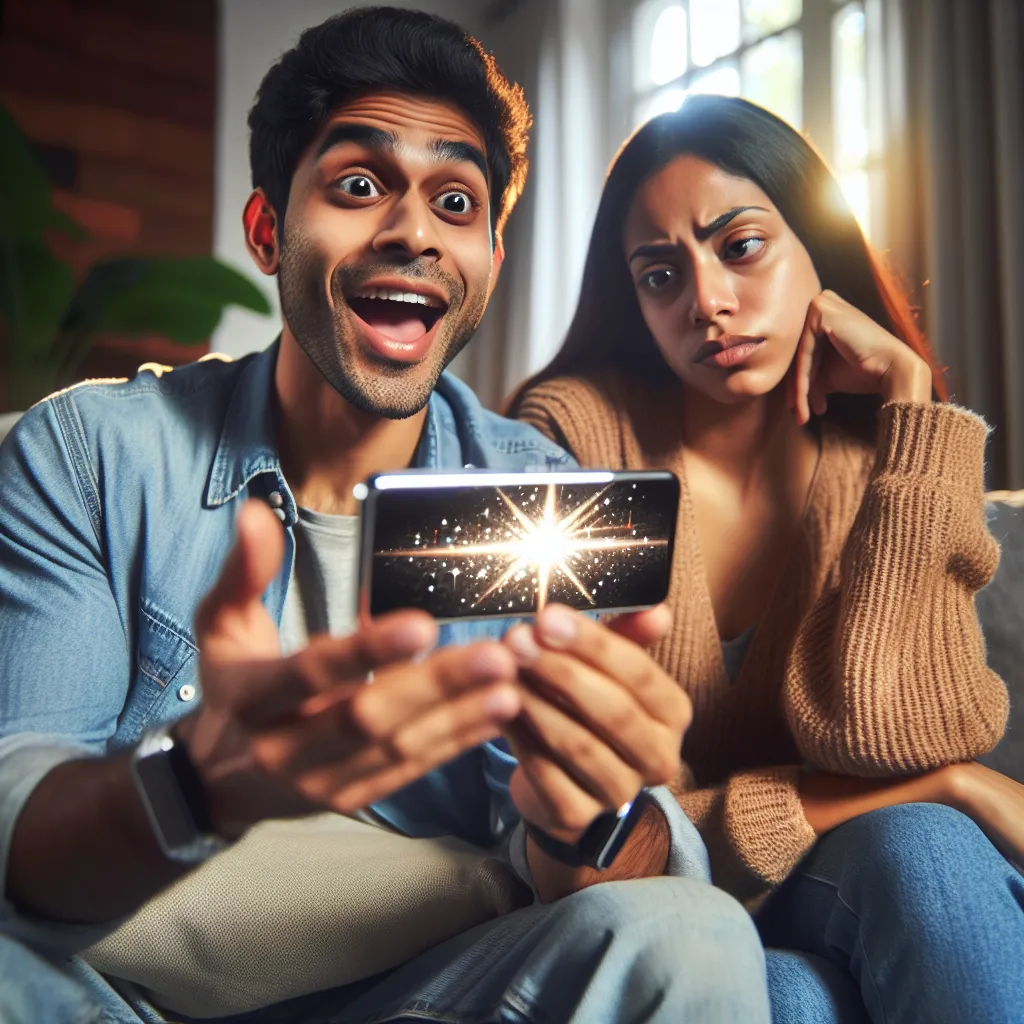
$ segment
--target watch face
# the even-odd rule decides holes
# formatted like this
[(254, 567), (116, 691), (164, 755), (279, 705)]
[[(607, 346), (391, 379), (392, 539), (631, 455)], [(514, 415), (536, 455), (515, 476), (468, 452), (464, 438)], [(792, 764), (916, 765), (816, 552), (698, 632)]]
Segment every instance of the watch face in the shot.
[(583, 862), (598, 870), (605, 870), (610, 867), (628, 839), (643, 813), (648, 801), (646, 794), (643, 790), (624, 812), (607, 812), (598, 817), (584, 835), (579, 844), (579, 852)]
[(135, 759), (133, 768), (159, 839), (165, 852), (181, 847), (185, 847), (196, 840), (197, 834), (193, 820), (183, 798), (180, 787), (167, 754), (161, 751)]

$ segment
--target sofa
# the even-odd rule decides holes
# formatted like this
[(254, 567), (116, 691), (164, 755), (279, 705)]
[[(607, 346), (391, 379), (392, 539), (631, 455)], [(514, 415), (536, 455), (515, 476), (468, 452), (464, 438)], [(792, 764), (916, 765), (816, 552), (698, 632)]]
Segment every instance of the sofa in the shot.
[(976, 604), (986, 642), (989, 666), (1006, 681), (1010, 691), (1011, 707), (1009, 723), (1005, 737), (992, 752), (978, 760), (1024, 784), (1024, 491), (991, 493), (988, 507), (989, 526), (1002, 548), (1000, 563), (993, 579), (977, 596)]

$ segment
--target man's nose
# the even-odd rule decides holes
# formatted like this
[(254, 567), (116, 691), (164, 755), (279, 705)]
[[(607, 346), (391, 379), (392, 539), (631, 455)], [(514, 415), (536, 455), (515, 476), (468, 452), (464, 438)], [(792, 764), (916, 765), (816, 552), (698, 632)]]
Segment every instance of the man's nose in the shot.
[(697, 326), (715, 321), (721, 317), (737, 313), (738, 303), (730, 273), (717, 257), (705, 260), (696, 261), (692, 273), (692, 298), (690, 310), (690, 318), (692, 323)]
[(437, 229), (438, 220), (426, 202), (414, 194), (408, 194), (394, 206), (391, 215), (375, 236), (373, 243), (374, 251), (382, 254), (391, 253), (409, 259), (424, 257), (440, 260), (443, 254), (442, 244)]

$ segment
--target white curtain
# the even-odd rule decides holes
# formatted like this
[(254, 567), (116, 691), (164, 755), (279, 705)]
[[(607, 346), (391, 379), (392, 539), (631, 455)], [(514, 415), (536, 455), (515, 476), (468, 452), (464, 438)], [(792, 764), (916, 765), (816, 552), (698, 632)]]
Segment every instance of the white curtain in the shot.
[(588, 0), (528, 0), (483, 27), (482, 38), (508, 76), (523, 86), (534, 114), (528, 183), (504, 235), (507, 258), (481, 330), (452, 368), (473, 386), (485, 404), (496, 409), (514, 386), (549, 360), (561, 342), (574, 308), (590, 232), (608, 162), (619, 142), (608, 130), (609, 50), (602, 4)]

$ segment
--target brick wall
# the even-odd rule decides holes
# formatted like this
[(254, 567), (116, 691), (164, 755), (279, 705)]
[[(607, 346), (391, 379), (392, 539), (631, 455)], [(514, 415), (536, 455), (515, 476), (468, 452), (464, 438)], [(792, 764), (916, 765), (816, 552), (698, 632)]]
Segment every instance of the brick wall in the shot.
[[(97, 258), (109, 254), (195, 255), (211, 253), (213, 218), (213, 164), (217, 39), (217, 0), (4, 0), (0, 4), (0, 99), (35, 143), (54, 183), (56, 204), (82, 222), (96, 238), (64, 253), (80, 271)], [(82, 376), (130, 375), (138, 364), (150, 359), (175, 364), (194, 358), (206, 349), (182, 348), (157, 338), (127, 343), (103, 338), (90, 357)]]

